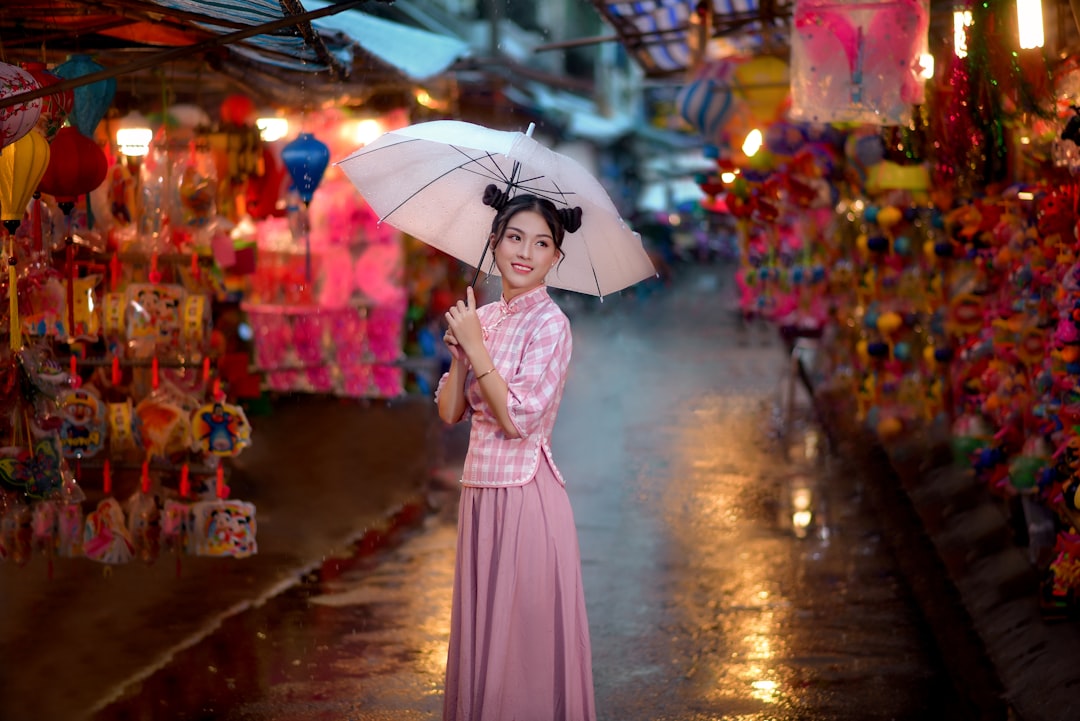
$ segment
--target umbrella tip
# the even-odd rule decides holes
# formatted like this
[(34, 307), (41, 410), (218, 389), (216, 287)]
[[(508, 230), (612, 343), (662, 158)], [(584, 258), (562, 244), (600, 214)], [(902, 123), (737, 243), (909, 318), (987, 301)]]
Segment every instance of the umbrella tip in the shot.
[(531, 138), (533, 134), (535, 127), (535, 122), (530, 122), (528, 127), (525, 133), (526, 136)]

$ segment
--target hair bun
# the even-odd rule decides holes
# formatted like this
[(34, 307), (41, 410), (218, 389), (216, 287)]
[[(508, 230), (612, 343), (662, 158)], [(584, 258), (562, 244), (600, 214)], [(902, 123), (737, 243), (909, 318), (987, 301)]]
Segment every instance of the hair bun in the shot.
[(509, 200), (509, 194), (499, 190), (497, 186), (493, 184), (489, 184), (485, 188), (482, 199), (484, 204), (494, 208), (497, 211), (501, 211), (507, 204)]
[(558, 209), (559, 216), (566, 232), (570, 233), (574, 233), (581, 227), (582, 217), (582, 209), (579, 207), (563, 208)]

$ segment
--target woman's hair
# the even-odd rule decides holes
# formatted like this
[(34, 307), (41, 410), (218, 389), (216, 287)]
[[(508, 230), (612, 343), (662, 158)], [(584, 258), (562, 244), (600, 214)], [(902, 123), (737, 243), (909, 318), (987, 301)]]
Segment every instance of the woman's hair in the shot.
[(522, 211), (535, 211), (543, 217), (549, 228), (557, 251), (562, 252), (563, 239), (566, 232), (574, 233), (580, 228), (582, 212), (581, 207), (567, 208), (557, 208), (553, 202), (545, 198), (529, 194), (517, 195), (511, 198), (493, 184), (489, 184), (484, 191), (483, 203), (496, 209), (496, 214), (492, 224), (491, 231), (496, 245), (500, 241), (508, 223), (515, 214)]

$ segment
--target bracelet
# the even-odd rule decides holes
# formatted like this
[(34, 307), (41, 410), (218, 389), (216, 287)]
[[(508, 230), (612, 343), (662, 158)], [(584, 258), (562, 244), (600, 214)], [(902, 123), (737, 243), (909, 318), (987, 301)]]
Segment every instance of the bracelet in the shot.
[(493, 367), (483, 373), (476, 376), (476, 380), (478, 381), (488, 375), (492, 373), (497, 369), (493, 365)]

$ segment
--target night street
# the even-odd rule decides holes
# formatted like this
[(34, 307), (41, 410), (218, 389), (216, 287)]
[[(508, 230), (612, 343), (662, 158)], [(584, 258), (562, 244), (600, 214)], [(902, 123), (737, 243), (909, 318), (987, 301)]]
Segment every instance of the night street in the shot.
[[(574, 362), (553, 444), (568, 484), (579, 529), (593, 645), (598, 717), (610, 721), (713, 719), (849, 720), (962, 718), (931, 642), (854, 477), (839, 459), (829, 459), (802, 398), (784, 436), (781, 409), (787, 363), (778, 339), (765, 328), (740, 329), (730, 308), (727, 267), (699, 269), (641, 299), (629, 293), (601, 304), (561, 295), (575, 328)], [(402, 530), (379, 552), (327, 566), (263, 605), (227, 619), (221, 627), (94, 715), (94, 721), (137, 719), (328, 720), (435, 719), (440, 716), (454, 554), (455, 491), (451, 477), (463, 437), (459, 428), (448, 435), (448, 467), (429, 493), (432, 512), (421, 524)]]

